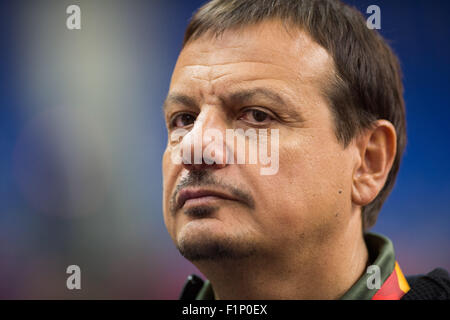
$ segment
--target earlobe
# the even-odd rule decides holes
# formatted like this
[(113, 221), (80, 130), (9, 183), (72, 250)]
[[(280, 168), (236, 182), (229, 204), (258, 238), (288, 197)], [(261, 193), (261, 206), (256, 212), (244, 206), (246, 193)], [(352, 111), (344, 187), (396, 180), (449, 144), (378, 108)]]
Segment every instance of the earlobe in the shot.
[(352, 195), (352, 200), (354, 204), (361, 206), (365, 206), (374, 200), (383, 187), (390, 171), (396, 155), (396, 132), (394, 126), (388, 120), (379, 120), (374, 123), (372, 127), (361, 133), (356, 139), (356, 146), (358, 150), (359, 161), (356, 164), (353, 176)]
[[(360, 206), (364, 206), (368, 204), (373, 201), (378, 193), (381, 189), (373, 178), (370, 174), (363, 174), (353, 180), (352, 193), (352, 199), (353, 203)], [(384, 181), (383, 184), (384, 186)]]

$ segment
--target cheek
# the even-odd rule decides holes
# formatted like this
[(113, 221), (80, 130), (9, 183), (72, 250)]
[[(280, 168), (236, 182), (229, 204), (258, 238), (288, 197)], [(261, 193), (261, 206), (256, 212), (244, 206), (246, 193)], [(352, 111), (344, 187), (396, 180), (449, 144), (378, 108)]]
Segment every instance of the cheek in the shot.
[(166, 149), (163, 155), (162, 164), (163, 184), (164, 198), (166, 197), (167, 187), (167, 186), (169, 179), (171, 169), (170, 166), (170, 153), (167, 148)]
[(346, 210), (347, 206), (345, 197), (350, 189), (348, 174), (348, 166), (349, 162), (344, 150), (337, 144), (327, 144), (325, 139), (321, 140), (315, 135), (315, 139), (304, 137), (291, 143), (280, 143), (279, 162), (279, 172), (273, 176), (259, 176), (260, 182), (257, 187), (259, 193), (264, 195), (264, 205), (267, 209), (262, 212), (266, 220), (265, 224), (270, 225), (274, 232), (290, 229), (296, 234), (307, 232), (336, 219), (336, 214)]
[(169, 214), (168, 211), (169, 200), (178, 177), (178, 173), (180, 165), (173, 164), (172, 162), (170, 149), (168, 147), (164, 153), (162, 161), (163, 185), (163, 207), (164, 217), (167, 218)]

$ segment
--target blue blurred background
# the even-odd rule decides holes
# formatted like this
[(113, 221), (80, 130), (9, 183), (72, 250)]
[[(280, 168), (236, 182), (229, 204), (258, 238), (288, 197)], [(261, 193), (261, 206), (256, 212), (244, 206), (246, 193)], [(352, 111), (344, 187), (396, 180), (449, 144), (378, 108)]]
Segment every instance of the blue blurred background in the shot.
[[(161, 159), (167, 138), (161, 108), (181, 44), (185, 28), (192, 13), (204, 1), (97, 1), (56, 0), (48, 1), (2, 1), (0, 7), (0, 84), (0, 298), (83, 298), (164, 299), (177, 297), (187, 275), (198, 271), (177, 252), (164, 227), (161, 206), (162, 188)], [(450, 95), (449, 91), (450, 69), (449, 21), (450, 1), (358, 1), (349, 1), (364, 13), (369, 5), (376, 4), (381, 8), (381, 32), (401, 59), (404, 76), (408, 131), (408, 143), (395, 189), (384, 207), (374, 230), (388, 236), (393, 240), (399, 263), (406, 274), (427, 272), (438, 266), (450, 269), (450, 141)], [(66, 267), (72, 264), (80, 265), (82, 272), (82, 290), (69, 291), (66, 287)], [(66, 7), (72, 4), (81, 6), (82, 29), (70, 31), (66, 27)]]

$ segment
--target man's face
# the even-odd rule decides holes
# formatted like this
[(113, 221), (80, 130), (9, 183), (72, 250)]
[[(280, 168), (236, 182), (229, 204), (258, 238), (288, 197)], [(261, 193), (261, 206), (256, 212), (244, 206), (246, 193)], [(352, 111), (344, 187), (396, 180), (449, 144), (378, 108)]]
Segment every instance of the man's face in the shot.
[[(290, 33), (278, 22), (266, 22), (237, 30), (226, 31), (219, 39), (205, 35), (190, 43), (182, 50), (173, 73), (168, 98), (165, 105), (165, 116), (169, 134), (169, 140), (163, 159), (164, 195), (163, 203), (165, 224), (175, 244), (189, 260), (225, 258), (240, 258), (257, 255), (271, 257), (281, 254), (288, 254), (290, 250), (311, 250), (342, 230), (351, 213), (351, 188), (355, 157), (350, 148), (345, 149), (336, 139), (332, 114), (322, 91), (333, 71), (332, 57), (304, 32), (291, 29)], [(226, 135), (225, 129), (277, 129), (279, 134), (279, 168), (275, 175), (262, 175), (260, 169), (268, 165), (253, 164), (190, 165), (173, 163), (172, 156), (181, 145), (192, 143), (185, 137), (178, 142), (170, 142), (170, 134), (181, 127), (192, 133), (214, 128)]]

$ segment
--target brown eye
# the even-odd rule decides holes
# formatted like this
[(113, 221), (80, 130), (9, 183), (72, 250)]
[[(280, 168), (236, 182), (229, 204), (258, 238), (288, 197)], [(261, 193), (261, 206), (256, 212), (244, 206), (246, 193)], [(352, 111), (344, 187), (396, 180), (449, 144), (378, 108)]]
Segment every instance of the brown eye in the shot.
[(188, 126), (194, 123), (196, 119), (196, 117), (192, 115), (187, 113), (183, 113), (176, 116), (172, 121), (172, 126), (175, 127), (183, 127)]
[(264, 122), (269, 116), (268, 114), (259, 110), (252, 110), (252, 115), (256, 122)]
[(241, 118), (243, 120), (249, 123), (262, 125), (260, 124), (266, 124), (272, 120), (274, 119), (267, 113), (259, 109), (249, 109), (244, 112)]

